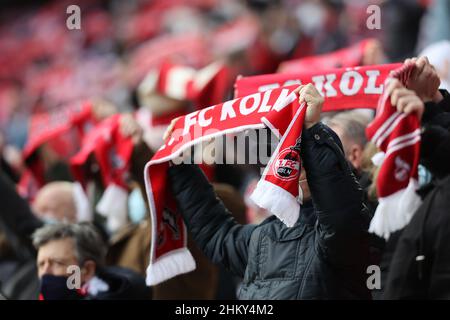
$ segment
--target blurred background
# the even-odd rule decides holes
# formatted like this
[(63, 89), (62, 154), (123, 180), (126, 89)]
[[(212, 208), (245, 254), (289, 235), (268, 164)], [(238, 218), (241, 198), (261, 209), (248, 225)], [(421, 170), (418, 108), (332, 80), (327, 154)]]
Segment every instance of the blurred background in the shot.
[[(114, 103), (122, 110), (131, 110), (139, 106), (133, 95), (137, 85), (150, 69), (169, 57), (176, 62), (198, 68), (218, 59), (227, 58), (237, 74), (245, 75), (274, 72), (281, 61), (336, 50), (368, 37), (376, 38), (381, 42), (386, 61), (398, 61), (417, 54), (430, 43), (449, 38), (448, 1), (444, 0), (303, 0), (268, 1), (260, 0), (219, 0), (103, 1), (99, 0), (81, 1), (39, 1), (23, 0), (9, 1), (1, 0), (0, 5), (0, 127), (6, 142), (18, 148), (23, 148), (27, 135), (27, 120), (31, 113), (52, 109), (72, 101), (99, 96), (106, 98)], [(381, 7), (381, 30), (370, 30), (365, 26), (368, 17), (367, 8), (371, 3)], [(67, 30), (66, 19), (71, 15), (66, 13), (66, 7), (75, 4), (81, 8), (81, 30)]]

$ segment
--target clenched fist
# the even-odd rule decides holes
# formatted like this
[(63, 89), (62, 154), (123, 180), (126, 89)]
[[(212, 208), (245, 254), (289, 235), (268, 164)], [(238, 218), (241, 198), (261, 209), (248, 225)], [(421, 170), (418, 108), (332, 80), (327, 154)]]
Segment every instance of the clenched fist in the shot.
[(411, 76), (407, 83), (407, 88), (415, 91), (416, 93), (425, 103), (431, 101), (439, 102), (439, 100), (443, 98), (438, 89), (440, 84), (440, 80), (438, 74), (435, 69), (433, 65), (430, 64), (427, 57), (423, 56), (424, 57), (416, 58), (406, 59), (404, 64), (414, 64), (414, 68), (412, 72)]
[(396, 79), (392, 79), (389, 83), (387, 89), (387, 93), (390, 94), (391, 104), (396, 107), (399, 112), (402, 112), (407, 114), (416, 112), (420, 120), (424, 111), (424, 103), (420, 98), (415, 91), (407, 89), (402, 85), (400, 81)]

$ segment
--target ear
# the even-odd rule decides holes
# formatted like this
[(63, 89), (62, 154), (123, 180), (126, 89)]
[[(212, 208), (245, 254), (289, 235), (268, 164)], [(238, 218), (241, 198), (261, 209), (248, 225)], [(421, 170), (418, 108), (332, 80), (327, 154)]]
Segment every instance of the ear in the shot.
[(84, 283), (88, 281), (94, 277), (96, 272), (96, 263), (90, 259), (83, 264), (82, 270), (81, 268), (82, 283)]
[(360, 145), (354, 144), (350, 147), (350, 151), (348, 155), (348, 159), (356, 170), (359, 170), (361, 166), (363, 153), (363, 150)]

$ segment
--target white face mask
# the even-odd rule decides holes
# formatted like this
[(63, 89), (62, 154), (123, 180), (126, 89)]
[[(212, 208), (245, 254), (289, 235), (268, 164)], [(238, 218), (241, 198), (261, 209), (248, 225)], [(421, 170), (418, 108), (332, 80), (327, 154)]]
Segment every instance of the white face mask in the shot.
[(57, 224), (62, 222), (48, 215), (43, 215), (41, 218), (42, 222), (46, 225), (52, 225)]
[(129, 197), (128, 200), (128, 213), (129, 217), (132, 222), (137, 224), (138, 223), (144, 219), (147, 213), (146, 205), (145, 201), (142, 196), (141, 191), (137, 188), (131, 192)]
[(418, 167), (418, 178), (419, 186), (423, 186), (431, 182), (432, 178), (432, 174), (422, 165), (419, 164)]

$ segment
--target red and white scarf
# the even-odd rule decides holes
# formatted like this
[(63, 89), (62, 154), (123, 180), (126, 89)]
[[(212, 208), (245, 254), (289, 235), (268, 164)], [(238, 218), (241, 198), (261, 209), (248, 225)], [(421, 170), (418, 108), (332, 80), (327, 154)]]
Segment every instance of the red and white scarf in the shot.
[(27, 141), (22, 152), (22, 157), (26, 161), (28, 168), (22, 176), (18, 184), (18, 192), (25, 198), (32, 201), (40, 187), (45, 184), (43, 163), (39, 156), (31, 161), (29, 160), (41, 146), (45, 144), (63, 160), (69, 159), (79, 148), (84, 135), (95, 125), (96, 121), (92, 113), (92, 104), (88, 101), (81, 103), (76, 103), (67, 105), (55, 111), (37, 113), (32, 115), (29, 125), (29, 132)]
[[(147, 165), (145, 171), (145, 178), (152, 219), (152, 245), (150, 263), (147, 272), (147, 284), (153, 285), (175, 276), (195, 269), (195, 262), (186, 247), (186, 230), (182, 217), (177, 211), (175, 201), (166, 184), (169, 162), (194, 145), (228, 133), (235, 133), (250, 129), (268, 127), (279, 136), (280, 141), (266, 168), (262, 177), (252, 195), (252, 199), (256, 204), (274, 214), (288, 226), (292, 226), (297, 220), (299, 213), (299, 205), (296, 199), (298, 195), (298, 176), (301, 164), (299, 148), (305, 108), (298, 105), (297, 96), (292, 92), (299, 84), (252, 93), (258, 91), (260, 84), (277, 83), (279, 74), (258, 77), (240, 78), (236, 85), (238, 98), (227, 102), (191, 113), (177, 120), (172, 138), (162, 146)], [(325, 94), (328, 110), (340, 110), (361, 107), (374, 108), (384, 89), (384, 81), (390, 72), (401, 64), (392, 65), (363, 67), (350, 69), (334, 70), (335, 79), (338, 79), (340, 93), (335, 95)], [(315, 79), (314, 76), (320, 76), (324, 79), (321, 88), (330, 91), (333, 78), (325, 73), (299, 77), (302, 83)], [(288, 85), (285, 80), (290, 78), (283, 78), (277, 85)], [(242, 91), (249, 94), (242, 98)], [(352, 72), (347, 77), (344, 72)], [(351, 94), (347, 94), (347, 90), (351, 90)]]
[[(191, 101), (195, 107), (202, 107), (206, 105), (211, 105), (219, 103), (223, 100), (225, 94), (228, 87), (229, 70), (223, 62), (219, 61), (214, 62), (199, 70), (189, 67), (175, 64), (169, 61), (166, 61), (157, 68), (152, 69), (138, 87), (139, 92), (144, 95), (148, 95), (152, 93), (158, 93), (176, 100), (185, 101)], [(153, 108), (150, 104), (148, 107)]]
[[(391, 233), (402, 228), (407, 225), (420, 204), (420, 199), (415, 192), (418, 186), (418, 169), (420, 146), (420, 122), (416, 114), (407, 115), (397, 111), (396, 107), (391, 104), (390, 97), (386, 93), (380, 97), (375, 118), (369, 125), (366, 130), (367, 137), (384, 153), (381, 166), (376, 183), (379, 204), (370, 225), (369, 231), (387, 239)], [(414, 65), (404, 65), (393, 72), (392, 77), (397, 78), (405, 85)]]
[(256, 92), (262, 92), (267, 90), (295, 84), (299, 85), (309, 83), (314, 84), (318, 91), (326, 98), (323, 107), (323, 112), (332, 111), (337, 111), (346, 109), (365, 108), (375, 109), (384, 88), (384, 82), (388, 77), (390, 72), (401, 66), (401, 63), (337, 69), (322, 71), (270, 74), (246, 77), (238, 77), (235, 83), (235, 98), (243, 97)]
[(129, 170), (131, 165), (131, 159), (133, 148), (133, 143), (131, 137), (124, 137), (120, 131), (120, 120), (123, 114), (115, 114), (101, 122), (84, 137), (81, 149), (70, 160), (71, 169), (77, 181), (86, 187), (87, 179), (84, 167), (90, 156), (93, 155), (99, 166), (103, 184), (106, 188), (96, 207), (97, 212), (107, 218), (107, 227), (109, 231), (114, 232), (118, 230), (127, 223), (127, 211)]
[(147, 285), (154, 285), (180, 274), (195, 270), (195, 262), (186, 246), (186, 229), (181, 215), (177, 210), (176, 203), (167, 183), (168, 163), (196, 144), (227, 134), (268, 127), (279, 135), (280, 141), (253, 195), (253, 199), (257, 204), (273, 213), (289, 227), (296, 222), (299, 215), (299, 204), (296, 199), (298, 195), (298, 180), (301, 164), (299, 150), (300, 140), (306, 107), (299, 106), (297, 94), (292, 91), (298, 86), (291, 86), (254, 94), (197, 111), (178, 119), (175, 124), (172, 136), (156, 153), (145, 168), (145, 180), (152, 220), (152, 244), (150, 262), (147, 272)]

